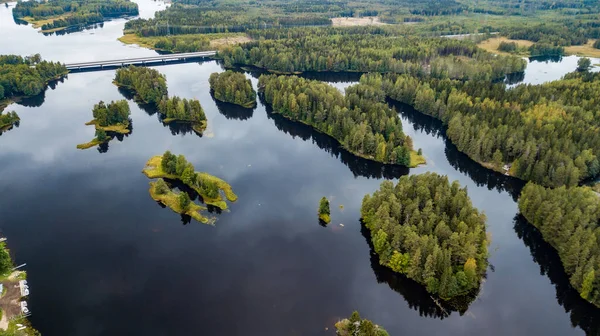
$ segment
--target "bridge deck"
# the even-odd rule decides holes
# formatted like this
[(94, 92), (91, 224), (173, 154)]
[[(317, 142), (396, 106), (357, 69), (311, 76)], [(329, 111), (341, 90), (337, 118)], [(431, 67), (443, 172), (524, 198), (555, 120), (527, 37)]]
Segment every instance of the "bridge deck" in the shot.
[(216, 55), (216, 51), (206, 51), (202, 52), (196, 52), (160, 55), (145, 57), (122, 59), (84, 62), (67, 64), (64, 64), (68, 70), (79, 70), (83, 68), (90, 68), (108, 66), (125, 66), (135, 64), (140, 64), (155, 62), (162, 62), (207, 57)]

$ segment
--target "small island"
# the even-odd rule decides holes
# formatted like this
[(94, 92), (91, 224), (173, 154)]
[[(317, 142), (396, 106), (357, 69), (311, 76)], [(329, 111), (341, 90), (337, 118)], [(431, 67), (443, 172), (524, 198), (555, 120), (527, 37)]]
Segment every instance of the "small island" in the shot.
[(5, 131), (9, 130), (10, 129), (14, 126), (19, 124), (20, 119), (16, 112), (12, 111), (4, 114), (0, 111), (0, 134)]
[(346, 149), (354, 155), (386, 164), (392, 164), (415, 167), (426, 162), (413, 148), (412, 139), (403, 132), (401, 121), (396, 113), (385, 103), (385, 94), (381, 88), (383, 82), (361, 83), (348, 87), (345, 96), (336, 88), (326, 83), (294, 76), (261, 75), (259, 79), (259, 90), (267, 103), (271, 105), (274, 113), (278, 113), (288, 119), (306, 124), (334, 138)]
[(194, 166), (186, 160), (183, 155), (176, 156), (167, 150), (162, 156), (157, 156), (150, 158), (142, 172), (149, 178), (153, 179), (158, 178), (163, 178), (180, 181), (198, 193), (202, 198), (205, 204), (214, 206), (223, 210), (227, 209), (227, 205), (220, 191), (222, 191), (228, 201), (233, 202), (237, 201), (237, 196), (228, 183), (219, 178), (203, 172), (196, 172)]
[(244, 74), (228, 70), (222, 73), (212, 73), (209, 78), (210, 88), (214, 98), (220, 101), (235, 104), (247, 108), (252, 108), (256, 106), (256, 93), (252, 87), (251, 81), (244, 76)]
[(597, 240), (598, 226), (600, 222), (600, 194), (589, 187), (562, 187), (553, 189), (544, 187), (530, 182), (524, 187), (518, 202), (520, 212), (528, 222), (538, 229), (545, 241), (555, 248), (571, 285), (580, 295), (584, 299), (600, 308), (600, 245)]
[(87, 149), (110, 141), (113, 137), (109, 136), (110, 133), (123, 134), (129, 134), (131, 130), (130, 108), (126, 100), (120, 100), (118, 101), (113, 101), (107, 105), (102, 101), (95, 105), (93, 109), (93, 115), (94, 119), (86, 123), (86, 125), (94, 125), (96, 129), (95, 135), (95, 139), (87, 143), (77, 145), (77, 149)]
[(152, 105), (157, 108), (162, 117), (162, 122), (166, 124), (173, 123), (183, 123), (190, 124), (192, 128), (197, 134), (202, 135), (207, 126), (207, 120), (203, 109), (199, 101), (195, 99), (183, 99), (176, 96), (169, 98), (167, 89), (166, 78), (156, 70), (142, 67), (131, 66), (126, 68), (117, 69), (114, 82), (117, 86), (122, 87), (135, 92), (135, 99), (143, 103)]
[(163, 98), (159, 103), (158, 108), (159, 112), (165, 117), (162, 121), (167, 124), (169, 123), (176, 122), (189, 123), (194, 131), (199, 134), (203, 133), (207, 126), (206, 116), (202, 107), (199, 101), (195, 99), (182, 99), (176, 96), (177, 97)]
[(320, 201), (319, 208), (318, 212), (319, 220), (326, 224), (329, 224), (331, 220), (330, 217), (330, 205), (329, 201), (326, 197), (322, 197)]
[(457, 180), (450, 184), (447, 177), (431, 173), (418, 175), (402, 176), (395, 187), (391, 181), (384, 181), (379, 190), (372, 195), (365, 195), (361, 209), (362, 221), (371, 233), (371, 239), (380, 264), (390, 268), (425, 286), (427, 291), (447, 301), (469, 297), (478, 290), (481, 280), (487, 270), (488, 240), (486, 233), (486, 217), (473, 206), (465, 188), (461, 188)]
[(340, 321), (335, 324), (336, 330), (336, 334), (340, 336), (389, 336), (388, 332), (383, 328), (375, 324), (371, 321), (366, 319), (361, 318), (358, 312), (354, 311), (349, 319), (344, 319)]
[(160, 177), (156, 182), (150, 182), (150, 188), (149, 192), (151, 196), (155, 201), (159, 202), (173, 210), (175, 212), (183, 215), (187, 215), (201, 223), (208, 224), (214, 224), (215, 219), (205, 217), (199, 212), (207, 209), (193, 202), (192, 202), (188, 194), (184, 192), (177, 193), (171, 190), (165, 181)]

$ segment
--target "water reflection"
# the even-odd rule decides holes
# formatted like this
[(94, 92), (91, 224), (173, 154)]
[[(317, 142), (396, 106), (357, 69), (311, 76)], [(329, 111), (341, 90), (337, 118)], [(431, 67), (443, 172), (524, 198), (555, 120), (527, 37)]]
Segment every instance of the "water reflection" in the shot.
[(265, 106), (268, 118), (274, 121), (276, 128), (293, 137), (299, 137), (305, 141), (310, 140), (320, 148), (324, 150), (333, 157), (338, 158), (351, 170), (355, 177), (362, 176), (369, 178), (378, 178), (394, 179), (409, 173), (409, 168), (402, 166), (385, 164), (356, 156), (347, 151), (340, 145), (338, 141), (327, 135), (316, 131), (315, 129), (307, 125), (287, 119), (279, 114), (273, 112), (272, 107), (264, 101), (263, 97), (259, 95), (261, 103)]
[(131, 118), (129, 120), (129, 128), (128, 126), (129, 133), (127, 134), (123, 134), (115, 132), (110, 131), (106, 131), (107, 136), (113, 138), (110, 140), (105, 142), (98, 145), (97, 147), (97, 151), (102, 154), (107, 153), (109, 149), (109, 143), (115, 139), (120, 142), (123, 142), (125, 138), (132, 134), (133, 132), (133, 122)]
[(484, 167), (470, 158), (465, 154), (459, 151), (455, 145), (448, 139), (445, 133), (445, 127), (441, 121), (437, 119), (419, 112), (410, 106), (399, 102), (395, 102), (391, 101), (392, 106), (404, 117), (408, 119), (416, 131), (421, 131), (427, 134), (444, 140), (446, 157), (450, 165), (460, 172), (465, 174), (471, 178), (478, 186), (485, 186), (490, 190), (507, 191), (516, 202), (521, 190), (526, 183), (522, 180), (493, 171)]
[(160, 113), (158, 113), (158, 109), (156, 105), (139, 102), (135, 99), (135, 93), (131, 90), (122, 87), (118, 87), (118, 90), (121, 95), (128, 100), (135, 101), (139, 108), (151, 116), (156, 115), (158, 120), (163, 124), (163, 126), (168, 128), (173, 136), (178, 135), (195, 134), (200, 137), (202, 137), (202, 133), (195, 131), (192, 124), (188, 122), (178, 122), (176, 121), (168, 123), (164, 123), (165, 116)]
[(547, 56), (541, 56), (529, 57), (529, 61), (532, 62), (537, 61), (535, 62), (554, 63), (558, 63), (562, 62), (563, 58), (562, 56), (553, 55), (549, 55)]
[(85, 30), (97, 29), (105, 27), (104, 26), (104, 22), (99, 22), (101, 23), (83, 24), (70, 26), (58, 31), (48, 32), (43, 32), (41, 33), (45, 36), (54, 36), (52, 35), (61, 36), (69, 34), (81, 32)]
[(217, 100), (211, 92), (211, 96), (216, 105), (219, 112), (228, 119), (245, 120), (252, 118), (255, 108), (247, 108), (234, 104), (224, 102)]
[(376, 277), (378, 283), (385, 283), (393, 290), (401, 295), (408, 304), (411, 309), (418, 311), (420, 316), (443, 319), (450, 316), (453, 311), (457, 311), (462, 316), (467, 310), (474, 297), (465, 298), (464, 300), (469, 302), (455, 302), (451, 304), (439, 299), (434, 299), (432, 295), (426, 291), (424, 286), (386, 267), (380, 265), (377, 255), (374, 250), (369, 229), (361, 222), (361, 233), (366, 240), (370, 250), (370, 259), (371, 267)]
[(570, 316), (571, 323), (575, 327), (579, 327), (585, 331), (587, 335), (600, 335), (600, 310), (592, 304), (581, 298), (578, 292), (570, 285), (568, 276), (565, 272), (562, 264), (556, 250), (544, 241), (539, 231), (533, 226), (521, 215), (517, 215), (514, 220), (514, 229), (518, 236), (525, 244), (529, 248), (534, 261), (540, 266), (540, 273), (547, 276), (556, 289), (556, 297), (558, 302)]
[(20, 121), (16, 121), (13, 125), (10, 125), (6, 127), (2, 128), (0, 128), (0, 135), (1, 137), (4, 132), (7, 132), (13, 129), (14, 128), (18, 128), (20, 125)]

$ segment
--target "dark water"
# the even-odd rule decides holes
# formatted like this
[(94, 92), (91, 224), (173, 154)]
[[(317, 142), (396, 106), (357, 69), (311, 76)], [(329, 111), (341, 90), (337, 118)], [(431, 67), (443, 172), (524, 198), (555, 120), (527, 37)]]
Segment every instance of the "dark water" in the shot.
[[(202, 101), (210, 126), (202, 138), (183, 129), (165, 127), (151, 108), (131, 102), (133, 129), (132, 135), (110, 142), (106, 152), (76, 150), (75, 145), (93, 139), (93, 127), (86, 126), (94, 103), (129, 97), (111, 83), (115, 71), (72, 74), (61, 83), (56, 83), (39, 98), (7, 107), (21, 115), (20, 127), (4, 133), (0, 139), (0, 227), (18, 264), (26, 261), (31, 291), (30, 304), (33, 325), (46, 335), (332, 335), (333, 323), (355, 310), (387, 328), (391, 335), (578, 335), (599, 333), (598, 311), (584, 302), (570, 287), (554, 251), (547, 246), (532, 227), (518, 219), (515, 200), (523, 183), (479, 167), (446, 140), (439, 122), (398, 104), (405, 130), (427, 157), (428, 165), (414, 170), (377, 164), (351, 156), (329, 138), (271, 113), (261, 102), (256, 109), (242, 109), (215, 103), (209, 92), (208, 75), (222, 69), (215, 61), (156, 67), (167, 76), (170, 94)], [(478, 298), (465, 313), (438, 307), (420, 285), (378, 266), (359, 221), (362, 196), (377, 189), (382, 180), (427, 171), (436, 171), (466, 186), (475, 205), (486, 212), (492, 240), (490, 270)], [(159, 206), (148, 196), (148, 179), (140, 173), (147, 159), (168, 149), (185, 155), (198, 169), (221, 177), (231, 183), (239, 198), (213, 227), (192, 222), (184, 226), (179, 215)], [(3, 5), (0, 9), (0, 52), (26, 55), (40, 52), (44, 58), (60, 61), (82, 61), (124, 56), (150, 55), (154, 52), (116, 42), (125, 20), (106, 22), (103, 28), (59, 36), (43, 36), (27, 26), (16, 25)], [(320, 197), (328, 196), (332, 203), (332, 223), (326, 228), (319, 226), (316, 211)], [(563, 72), (540, 74), (534, 64), (523, 78), (559, 78)], [(150, 16), (160, 3), (140, 0), (141, 15)], [(355, 79), (337, 76), (328, 80), (342, 90)]]

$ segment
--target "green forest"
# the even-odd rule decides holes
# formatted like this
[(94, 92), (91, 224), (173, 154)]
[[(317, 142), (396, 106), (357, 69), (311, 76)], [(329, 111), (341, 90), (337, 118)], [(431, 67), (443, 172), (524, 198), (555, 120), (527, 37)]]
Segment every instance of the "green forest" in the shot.
[(126, 100), (120, 100), (118, 101), (111, 101), (108, 105), (101, 101), (93, 107), (93, 114), (95, 125), (102, 127), (113, 126), (121, 124), (122, 125), (130, 125), (130, 109), (128, 104)]
[(580, 294), (582, 298), (600, 307), (600, 247), (599, 243), (600, 233), (600, 195), (588, 187), (563, 187), (551, 189), (530, 183), (523, 189), (519, 202), (519, 209), (524, 217), (540, 231), (544, 239), (556, 249), (572, 285)]
[(280, 114), (289, 119), (307, 124), (339, 141), (346, 149), (356, 155), (380, 162), (410, 166), (418, 165), (420, 159), (413, 151), (412, 139), (403, 133), (401, 122), (396, 112), (391, 109), (384, 100), (385, 94), (377, 87), (378, 83), (362, 83), (348, 87), (345, 95), (331, 85), (315, 80), (309, 80), (295, 76), (262, 75), (259, 79), (259, 90), (264, 96), (265, 101), (273, 107), (273, 111)]
[(250, 36), (257, 40), (237, 46), (225, 48), (219, 52), (218, 57), (223, 58), (226, 66), (239, 65), (250, 65), (260, 68), (283, 73), (293, 73), (311, 71), (331, 71), (395, 73), (403, 73), (415, 75), (429, 75), (436, 78), (448, 78), (490, 80), (502, 78), (507, 74), (521, 72), (525, 69), (526, 61), (514, 56), (496, 56), (478, 48), (473, 41), (442, 38), (422, 38), (414, 36), (407, 37), (382, 27), (354, 27), (352, 28), (302, 28), (286, 30), (263, 30), (250, 32)]
[[(583, 71), (570, 73), (561, 80), (538, 85), (520, 85), (510, 90), (504, 85), (481, 81), (460, 81), (445, 79), (420, 78), (406, 75), (388, 75), (383, 77), (383, 87), (390, 98), (413, 106), (416, 110), (440, 119), (448, 126), (447, 135), (459, 150), (489, 168), (508, 173), (513, 176), (547, 186), (576, 185), (583, 180), (597, 175), (600, 171), (599, 157), (600, 153), (600, 118), (596, 94), (600, 89), (600, 75)], [(381, 75), (364, 75), (361, 81), (379, 80)]]
[(371, 321), (367, 319), (362, 318), (357, 311), (354, 311), (350, 317), (350, 318), (341, 320), (335, 324), (336, 330), (337, 335), (342, 336), (390, 336), (385, 329), (375, 324)]
[(0, 132), (9, 128), (18, 123), (20, 119), (16, 112), (12, 111), (3, 114), (0, 110)]
[(46, 1), (19, 1), (13, 10), (13, 17), (20, 19), (24, 19), (29, 22), (36, 23), (36, 21), (51, 21), (41, 25), (42, 31), (60, 29), (72, 26), (85, 25), (102, 22), (112, 17), (116, 17), (132, 15), (138, 15), (139, 13), (137, 4), (128, 0), (81, 0), (77, 1), (67, 0), (50, 0)]
[(330, 217), (330, 204), (329, 200), (325, 197), (322, 197), (319, 203), (318, 215), (320, 220), (321, 221), (326, 224), (329, 224), (331, 220)]
[(251, 81), (244, 76), (244, 74), (227, 70), (222, 73), (212, 73), (209, 78), (210, 87), (215, 99), (225, 102), (236, 104), (248, 108), (252, 108), (256, 106), (256, 93), (252, 87)]
[(0, 55), (0, 101), (6, 98), (15, 98), (21, 96), (31, 96), (38, 95), (46, 89), (49, 81), (62, 78), (67, 75), (68, 71), (63, 65), (59, 63), (43, 61), (38, 53), (37, 54), (29, 57), (23, 57), (15, 55)]
[(465, 188), (461, 188), (457, 181), (450, 183), (447, 177), (431, 173), (418, 175), (402, 176), (396, 185), (389, 181), (384, 181), (378, 191), (364, 197), (361, 209), (362, 220), (371, 233), (372, 244), (381, 264), (426, 286), (427, 291), (446, 300), (468, 295), (477, 290), (487, 269), (488, 243), (486, 232), (486, 217), (473, 206)]

